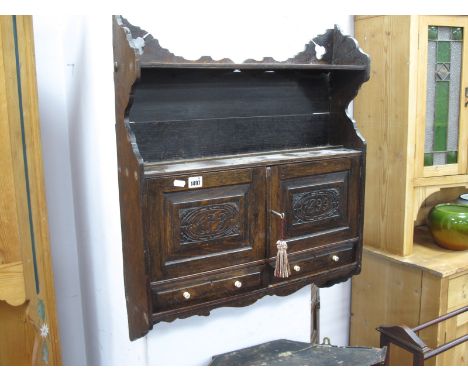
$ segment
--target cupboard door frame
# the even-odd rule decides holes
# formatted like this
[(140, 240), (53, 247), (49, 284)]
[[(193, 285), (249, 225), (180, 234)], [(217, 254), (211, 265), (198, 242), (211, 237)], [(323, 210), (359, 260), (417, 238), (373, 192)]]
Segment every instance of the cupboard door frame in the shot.
[[(288, 243), (288, 253), (300, 252), (319, 247), (336, 244), (337, 242), (357, 238), (360, 234), (359, 208), (360, 194), (360, 156), (349, 157), (282, 165), (271, 167), (270, 173), (267, 222), (269, 229), (269, 236), (267, 246), (269, 250), (268, 258), (276, 256), (276, 241), (281, 238), (281, 222), (279, 218), (272, 214), (271, 210), (285, 213), (285, 221), (284, 238)], [(325, 201), (329, 202), (336, 197), (336, 206), (329, 209), (319, 216), (315, 216), (314, 220), (302, 222), (296, 225), (292, 218), (298, 214), (293, 211), (294, 196), (298, 197), (297, 204), (304, 198), (304, 203), (308, 204), (307, 197), (313, 197), (318, 193), (324, 193)], [(326, 212), (332, 212), (335, 210), (332, 216)]]
[[(468, 108), (464, 106), (465, 98), (465, 89), (468, 88), (468, 54), (468, 17), (464, 16), (420, 16), (419, 19), (418, 29), (419, 33), (418, 38), (418, 75), (417, 98), (416, 111), (417, 109), (416, 127), (415, 178), (465, 174), (468, 173), (468, 129), (466, 126), (468, 123)], [(428, 166), (424, 166), (425, 136), (426, 119), (427, 73), (428, 35), (428, 25), (446, 26), (451, 27), (463, 27), (464, 31), (461, 75), (460, 82), (460, 103), (459, 126), (458, 159), (458, 163), (452, 164)]]
[[(150, 279), (155, 282), (214, 271), (221, 268), (264, 261), (265, 243), (265, 168), (247, 168), (191, 174), (177, 175), (147, 180), (145, 201), (147, 241), (146, 248), (150, 265)], [(202, 187), (190, 189), (186, 186), (180, 188), (174, 185), (174, 180), (186, 180), (194, 176), (202, 176)], [(222, 220), (227, 214), (232, 224), (227, 225)], [(184, 230), (184, 218), (192, 228)]]

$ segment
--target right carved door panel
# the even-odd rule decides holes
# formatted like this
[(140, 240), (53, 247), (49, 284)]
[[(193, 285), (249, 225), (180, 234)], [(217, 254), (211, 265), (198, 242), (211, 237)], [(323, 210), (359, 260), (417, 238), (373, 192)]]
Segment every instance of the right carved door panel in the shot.
[[(271, 190), (269, 200), (270, 209), (276, 211), (285, 213), (284, 238), (288, 244), (288, 253), (291, 254), (353, 238), (358, 235), (359, 176), (359, 156), (349, 158), (344, 158), (278, 166), (272, 167), (267, 170), (270, 174)], [(281, 219), (273, 214), (269, 214), (270, 228), (270, 258), (276, 255), (276, 241), (281, 238)]]

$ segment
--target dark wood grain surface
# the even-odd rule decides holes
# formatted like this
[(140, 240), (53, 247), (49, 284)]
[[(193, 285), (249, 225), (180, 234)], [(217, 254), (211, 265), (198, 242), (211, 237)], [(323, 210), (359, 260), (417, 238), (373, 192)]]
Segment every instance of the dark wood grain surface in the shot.
[(122, 244), (125, 288), (129, 329), (129, 336), (131, 340), (144, 336), (152, 326), (149, 289), (149, 278), (145, 265), (146, 261), (145, 256), (142, 213), (142, 200), (143, 162), (139, 154), (134, 136), (128, 126), (127, 113), (128, 108), (132, 101), (132, 88), (139, 75), (139, 68), (138, 57), (129, 42), (129, 36), (123, 28), (119, 18), (113, 18), (113, 31), (114, 37), (113, 44), (115, 65), (114, 70), (116, 121), (116, 134), (118, 158), (118, 171), (122, 236)]
[(149, 255), (154, 260), (152, 266), (152, 280), (157, 281), (172, 278), (264, 259), (265, 231), (265, 178), (263, 169), (256, 168), (207, 173), (203, 173), (203, 187), (198, 189), (176, 188), (173, 184), (174, 180), (181, 179), (187, 181), (188, 177), (200, 173), (190, 174), (184, 177), (167, 177), (148, 181), (145, 213), (147, 217), (146, 233)]
[[(114, 41), (117, 139), (125, 286), (131, 340), (142, 337), (155, 323), (198, 315), (208, 315), (212, 309), (225, 306), (246, 307), (265, 295), (288, 295), (311, 283), (323, 288), (343, 281), (360, 272), (364, 186), (365, 142), (345, 110), (362, 84), (369, 78), (369, 59), (351, 37), (342, 35), (337, 26), (314, 38), (315, 43), (326, 48), (325, 56), (317, 59), (313, 41), (307, 44), (304, 51), (287, 60), (279, 62), (270, 57), (236, 64), (229, 59), (215, 60), (208, 56), (195, 60), (187, 60), (161, 47), (158, 40), (119, 16), (114, 18)], [(281, 238), (287, 240), (292, 276), (281, 280), (273, 275), (276, 252), (276, 241)], [(285, 213), (284, 238), (278, 218), (270, 210)]]
[(381, 365), (384, 363), (386, 355), (386, 348), (345, 347), (341, 346), (320, 345), (281, 339), (218, 355), (213, 356), (210, 366), (364, 366)]

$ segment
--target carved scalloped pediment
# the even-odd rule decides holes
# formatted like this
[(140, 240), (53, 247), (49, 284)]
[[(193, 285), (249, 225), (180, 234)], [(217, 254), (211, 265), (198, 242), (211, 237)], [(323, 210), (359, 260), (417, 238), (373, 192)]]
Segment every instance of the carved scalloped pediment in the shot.
[(306, 64), (327, 65), (333, 64), (346, 65), (369, 65), (369, 57), (359, 49), (357, 42), (350, 36), (344, 35), (336, 24), (333, 29), (329, 29), (323, 34), (319, 35), (308, 42), (303, 51), (288, 59), (283, 61), (278, 61), (271, 57), (265, 57), (261, 60), (247, 59), (240, 64), (236, 63), (227, 57), (220, 60), (215, 60), (210, 56), (203, 56), (196, 60), (189, 60), (175, 54), (160, 45), (159, 41), (146, 31), (137, 26), (130, 24), (128, 20), (122, 18), (122, 24), (130, 30), (133, 40), (137, 41), (135, 45), (141, 47), (140, 52), (141, 53), (140, 60), (142, 66), (146, 65), (191, 64), (197, 65), (202, 64), (211, 64), (224, 66), (239, 65), (302, 65)]

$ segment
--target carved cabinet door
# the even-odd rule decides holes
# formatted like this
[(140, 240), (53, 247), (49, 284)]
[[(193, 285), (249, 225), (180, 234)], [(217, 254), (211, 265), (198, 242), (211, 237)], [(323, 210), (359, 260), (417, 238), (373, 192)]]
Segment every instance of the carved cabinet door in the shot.
[(354, 238), (358, 236), (359, 176), (359, 156), (276, 166), (267, 169), (271, 190), (268, 203), (271, 210), (285, 213), (285, 219), (283, 229), (281, 227), (281, 219), (276, 215), (269, 213), (270, 238), (269, 242), (270, 258), (277, 254), (276, 241), (281, 238), (283, 230), (284, 239), (287, 241), (289, 254), (301, 252)]
[(152, 281), (158, 281), (192, 275), (237, 265), (263, 261), (265, 252), (265, 168), (251, 168), (174, 176), (147, 180), (146, 189), (146, 215), (145, 220), (148, 240), (147, 246), (150, 262)]

